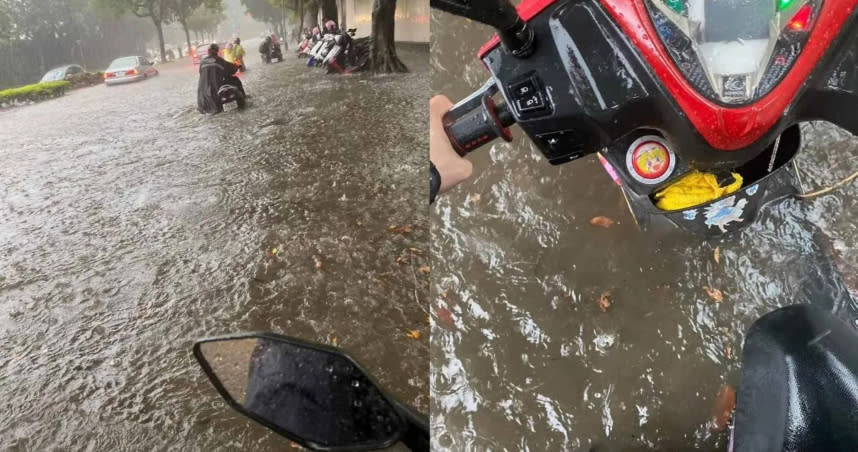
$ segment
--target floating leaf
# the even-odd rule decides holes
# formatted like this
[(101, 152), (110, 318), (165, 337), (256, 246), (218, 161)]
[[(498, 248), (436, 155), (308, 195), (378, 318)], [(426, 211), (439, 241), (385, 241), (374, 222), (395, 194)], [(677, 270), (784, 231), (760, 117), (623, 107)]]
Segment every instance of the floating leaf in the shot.
[(406, 334), (407, 337), (416, 340), (420, 339), (421, 335), (421, 333), (417, 330), (408, 330)]
[(607, 217), (603, 216), (597, 216), (590, 219), (590, 224), (597, 227), (608, 228), (614, 224), (613, 220)]
[(719, 303), (723, 302), (723, 293), (718, 289), (711, 288), (707, 286), (702, 287), (706, 292), (709, 297), (717, 303)]
[(602, 312), (606, 312), (611, 307), (612, 303), (610, 300), (611, 292), (607, 291), (601, 294), (598, 301), (599, 306)]
[(732, 387), (725, 385), (720, 388), (720, 390), (716, 397), (712, 413), (712, 427), (714, 431), (724, 431), (729, 425), (730, 420), (736, 404), (736, 394)]
[(436, 316), (440, 324), (445, 327), (449, 329), (453, 329), (455, 325), (452, 313), (450, 310), (444, 307), (438, 307), (435, 311)]
[(422, 266), (418, 268), (422, 273), (427, 274), (431, 273), (430, 272), (430, 267), (428, 266)]
[(718, 264), (720, 264), (720, 259), (721, 255), (720, 246), (719, 246), (715, 248), (714, 253), (714, 261)]

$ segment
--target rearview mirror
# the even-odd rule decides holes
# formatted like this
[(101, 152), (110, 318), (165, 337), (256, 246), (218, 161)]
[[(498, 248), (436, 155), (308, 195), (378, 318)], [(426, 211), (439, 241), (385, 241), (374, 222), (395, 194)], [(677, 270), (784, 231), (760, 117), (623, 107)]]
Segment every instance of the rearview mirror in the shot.
[(407, 429), (406, 421), (390, 400), (354, 359), (340, 350), (269, 333), (256, 333), (201, 340), (194, 345), (194, 355), (220, 394), (236, 410), (295, 442), (313, 450), (333, 451), (356, 450), (373, 450), (389, 447), (400, 439)]

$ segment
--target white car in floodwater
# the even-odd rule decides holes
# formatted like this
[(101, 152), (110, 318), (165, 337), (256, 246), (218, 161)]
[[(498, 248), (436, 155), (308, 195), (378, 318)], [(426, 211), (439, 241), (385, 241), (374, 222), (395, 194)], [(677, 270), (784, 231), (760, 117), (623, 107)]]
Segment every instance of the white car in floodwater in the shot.
[(152, 76), (158, 75), (158, 71), (153, 66), (154, 64), (145, 57), (141, 56), (129, 56), (115, 59), (104, 73), (105, 84), (109, 86), (116, 84), (131, 82), (142, 80)]

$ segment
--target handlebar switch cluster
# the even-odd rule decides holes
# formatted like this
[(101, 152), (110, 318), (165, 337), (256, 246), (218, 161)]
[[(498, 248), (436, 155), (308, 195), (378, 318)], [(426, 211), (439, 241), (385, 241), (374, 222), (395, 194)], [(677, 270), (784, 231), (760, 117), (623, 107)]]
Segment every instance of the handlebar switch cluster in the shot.
[(507, 89), (516, 110), (521, 118), (525, 118), (542, 114), (548, 109), (547, 99), (542, 88), (542, 84), (537, 76), (533, 75), (525, 79), (509, 85)]
[(585, 143), (578, 132), (570, 129), (536, 135), (536, 139), (543, 145), (543, 151), (550, 163), (555, 165), (564, 163), (586, 155)]

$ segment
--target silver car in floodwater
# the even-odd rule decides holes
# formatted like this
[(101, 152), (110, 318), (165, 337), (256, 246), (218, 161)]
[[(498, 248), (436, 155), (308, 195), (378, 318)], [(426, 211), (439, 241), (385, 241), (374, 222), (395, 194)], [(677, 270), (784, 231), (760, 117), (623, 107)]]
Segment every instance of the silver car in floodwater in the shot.
[(104, 76), (106, 86), (142, 80), (152, 76), (158, 75), (158, 71), (153, 67), (153, 63), (143, 56), (129, 56), (115, 59), (105, 72)]

